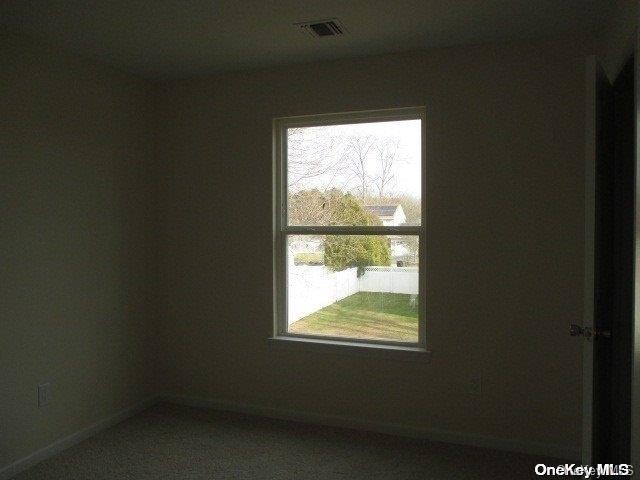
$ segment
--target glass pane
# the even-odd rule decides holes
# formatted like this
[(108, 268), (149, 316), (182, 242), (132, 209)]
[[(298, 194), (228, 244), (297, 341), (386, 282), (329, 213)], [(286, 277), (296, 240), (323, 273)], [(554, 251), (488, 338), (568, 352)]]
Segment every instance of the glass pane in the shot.
[(406, 120), (401, 121), (365, 123), (287, 129), (287, 170), (288, 224), (297, 226), (340, 225), (421, 225), (421, 120)]
[(287, 238), (287, 279), (288, 331), (295, 334), (312, 335), (370, 340), (385, 340), (418, 343), (419, 272), (418, 265), (418, 236), (412, 235), (330, 235), (324, 236), (292, 235)]

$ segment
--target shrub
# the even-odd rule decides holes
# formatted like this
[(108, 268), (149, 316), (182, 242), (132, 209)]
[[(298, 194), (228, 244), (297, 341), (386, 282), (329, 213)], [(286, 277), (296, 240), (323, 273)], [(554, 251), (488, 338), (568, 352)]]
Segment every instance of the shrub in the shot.
[[(390, 264), (391, 258), (390, 248), (386, 237), (371, 235), (330, 235), (326, 237), (324, 246), (325, 250), (324, 255), (325, 265), (337, 271), (343, 270), (350, 267), (358, 267), (358, 275), (362, 274), (364, 267), (375, 265), (385, 266)], [(332, 223), (336, 225), (350, 225), (369, 226), (378, 223), (375, 217), (364, 210), (361, 204), (351, 194), (346, 194), (336, 202), (332, 217)]]
[(389, 266), (391, 258), (389, 244), (385, 237), (370, 235), (360, 236), (338, 235), (326, 236), (325, 245), (325, 265), (335, 270), (339, 271), (351, 267), (358, 267), (358, 275), (360, 276), (363, 272), (364, 267), (369, 266)]

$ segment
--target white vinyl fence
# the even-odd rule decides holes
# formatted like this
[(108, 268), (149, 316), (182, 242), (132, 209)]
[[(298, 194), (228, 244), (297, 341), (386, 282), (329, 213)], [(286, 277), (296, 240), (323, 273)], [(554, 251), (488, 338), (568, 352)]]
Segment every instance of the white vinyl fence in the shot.
[(365, 267), (364, 273), (359, 279), (359, 290), (367, 292), (382, 292), (417, 295), (419, 293), (418, 272), (418, 267)]
[(289, 267), (288, 282), (288, 324), (290, 325), (298, 320), (340, 300), (358, 292), (359, 288), (357, 273), (357, 268), (351, 268), (339, 272), (335, 272), (323, 266), (316, 266), (302, 265)]
[(335, 272), (323, 266), (295, 265), (290, 262), (288, 269), (288, 324), (290, 325), (300, 319), (336, 302), (361, 291), (370, 292), (382, 292), (418, 295), (418, 267), (365, 267), (363, 275), (358, 279), (357, 268), (350, 268), (339, 272)]

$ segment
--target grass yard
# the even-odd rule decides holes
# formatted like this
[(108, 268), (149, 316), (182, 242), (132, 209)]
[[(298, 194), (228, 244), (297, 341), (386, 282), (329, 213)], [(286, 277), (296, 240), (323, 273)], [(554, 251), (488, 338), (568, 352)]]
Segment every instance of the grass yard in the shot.
[(298, 253), (294, 255), (294, 265), (324, 265), (324, 252), (320, 252)]
[(413, 342), (418, 342), (418, 309), (417, 304), (411, 305), (411, 295), (387, 293), (359, 292), (324, 308), (292, 324), (289, 328), (290, 333), (383, 340), (389, 340)]

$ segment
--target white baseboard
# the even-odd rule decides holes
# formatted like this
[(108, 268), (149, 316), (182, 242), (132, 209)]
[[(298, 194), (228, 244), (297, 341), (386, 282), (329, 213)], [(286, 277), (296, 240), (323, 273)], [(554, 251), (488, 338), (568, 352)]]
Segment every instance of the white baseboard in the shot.
[(40, 449), (23, 458), (12, 463), (7, 466), (0, 468), (0, 480), (7, 480), (28, 468), (71, 447), (92, 436), (140, 412), (153, 405), (158, 401), (157, 397), (151, 397), (151, 398), (123, 410), (84, 429), (68, 436), (60, 439), (47, 446)]
[(580, 460), (580, 449), (567, 446), (540, 442), (513, 440), (481, 435), (468, 434), (434, 429), (417, 428), (399, 424), (385, 423), (356, 419), (340, 416), (296, 411), (260, 406), (235, 403), (183, 396), (161, 396), (161, 401), (194, 407), (229, 411), (266, 417), (328, 426), (354, 429), (401, 436), (424, 439), (432, 441), (544, 456), (576, 462)]

